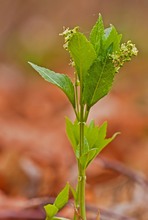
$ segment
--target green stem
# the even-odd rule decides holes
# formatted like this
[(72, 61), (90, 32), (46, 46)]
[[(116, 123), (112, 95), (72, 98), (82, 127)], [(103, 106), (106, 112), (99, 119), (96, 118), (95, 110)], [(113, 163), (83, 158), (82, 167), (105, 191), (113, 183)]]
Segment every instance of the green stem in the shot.
[[(78, 93), (78, 77), (76, 73), (75, 75), (75, 96), (76, 106), (75, 111), (77, 119), (79, 123), (80, 138), (79, 141), (80, 144), (79, 149), (79, 157), (80, 159), (84, 151), (84, 125), (86, 121), (88, 116), (88, 111), (86, 114), (86, 109), (83, 103), (83, 83), (82, 74), (80, 74), (79, 89), (79, 96)], [(80, 160), (79, 158), (78, 160), (78, 181), (76, 193), (76, 202), (75, 200), (76, 210), (74, 217), (74, 220), (86, 220), (86, 216), (85, 197), (85, 190), (86, 178), (85, 169), (80, 162)], [(76, 213), (77, 212), (78, 210), (78, 213)]]
[(75, 101), (76, 105), (75, 108), (75, 112), (78, 122), (79, 120), (79, 115), (80, 117), (79, 113), (80, 115), (79, 110), (79, 104), (78, 91), (78, 78), (76, 72), (75, 75), (75, 86), (74, 84), (75, 88)]
[(86, 215), (85, 200), (85, 184), (86, 182), (85, 169), (84, 170), (80, 164), (79, 169), (79, 176), (78, 183), (78, 187), (79, 191), (78, 189), (79, 195), (79, 209), (80, 219), (86, 220)]
[[(86, 215), (85, 198), (85, 185), (86, 181), (85, 170), (82, 166), (80, 162), (80, 160), (78, 160), (79, 177), (78, 178), (78, 193), (79, 209), (80, 219), (86, 220)], [(84, 122), (85, 124), (84, 117), (84, 106), (82, 100), (82, 87), (80, 84), (80, 119), (79, 123), (80, 127), (80, 143), (79, 156), (81, 157), (83, 155), (84, 147)]]

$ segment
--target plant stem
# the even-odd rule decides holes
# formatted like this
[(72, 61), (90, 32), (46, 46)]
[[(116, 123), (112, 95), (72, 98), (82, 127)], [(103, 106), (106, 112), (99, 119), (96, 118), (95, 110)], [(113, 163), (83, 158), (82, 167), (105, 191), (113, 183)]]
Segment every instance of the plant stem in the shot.
[[(78, 178), (78, 193), (79, 209), (80, 219), (86, 220), (86, 215), (85, 198), (85, 185), (86, 179), (85, 172), (85, 168), (83, 168), (80, 162), (80, 160), (78, 160), (79, 177)], [(83, 154), (84, 150), (84, 122), (85, 124), (84, 117), (84, 106), (82, 100), (82, 88), (80, 84), (80, 118), (79, 122), (80, 130), (80, 143), (79, 156), (80, 158)]]
[(78, 187), (79, 191), (78, 189), (79, 195), (79, 205), (80, 219), (86, 220), (86, 215), (85, 200), (85, 181), (86, 183), (85, 168), (84, 170), (80, 164), (79, 169), (79, 176), (78, 183)]
[(80, 117), (79, 113), (80, 115), (79, 110), (79, 104), (78, 91), (78, 78), (76, 72), (75, 75), (75, 86), (74, 84), (75, 88), (75, 104), (76, 102), (75, 111), (76, 117), (79, 122), (79, 115)]

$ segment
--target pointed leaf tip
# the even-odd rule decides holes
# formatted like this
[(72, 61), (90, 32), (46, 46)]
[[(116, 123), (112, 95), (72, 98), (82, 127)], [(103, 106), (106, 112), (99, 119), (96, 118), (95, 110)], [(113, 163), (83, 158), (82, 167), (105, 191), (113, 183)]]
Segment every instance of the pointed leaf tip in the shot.
[(101, 14), (100, 13), (98, 19), (96, 23), (93, 27), (90, 33), (90, 41), (94, 48), (98, 57), (100, 49), (101, 48), (101, 44), (104, 33), (104, 26)]

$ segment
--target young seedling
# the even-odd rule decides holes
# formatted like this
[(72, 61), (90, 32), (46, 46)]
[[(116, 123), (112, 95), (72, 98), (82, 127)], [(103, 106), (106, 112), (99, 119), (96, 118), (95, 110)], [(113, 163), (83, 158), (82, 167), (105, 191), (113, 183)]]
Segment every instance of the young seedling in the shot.
[(78, 26), (71, 30), (72, 29), (66, 28), (62, 34), (65, 40), (64, 47), (70, 54), (71, 60), (71, 64), (74, 68), (74, 83), (67, 75), (56, 73), (43, 67), (41, 67), (29, 62), (29, 63), (44, 79), (60, 88), (67, 96), (74, 110), (76, 118), (73, 123), (69, 118), (66, 118), (66, 131), (77, 161), (78, 172), (77, 185), (74, 190), (67, 182), (67, 184), (57, 197), (53, 205), (49, 204), (44, 207), (46, 212), (46, 220), (66, 219), (61, 217), (56, 217), (56, 215), (61, 208), (68, 202), (69, 190), (71, 190), (74, 198), (75, 210), (73, 220), (86, 220), (85, 194), (86, 174), (86, 170), (89, 165), (105, 146), (106, 146), (115, 138), (118, 133), (115, 133), (111, 138), (106, 138), (107, 128), (107, 122), (104, 122), (101, 126), (96, 126), (93, 120), (88, 124), (87, 121), (90, 110), (96, 102), (108, 94), (111, 89), (114, 78), (116, 74), (126, 61), (130, 61), (133, 56), (137, 55), (138, 51), (134, 44), (130, 41), (122, 44), (120, 43), (122, 35), (118, 33), (113, 25), (105, 29), (104, 25), (100, 14), (96, 23), (90, 33), (89, 39), (82, 33), (80, 32)]

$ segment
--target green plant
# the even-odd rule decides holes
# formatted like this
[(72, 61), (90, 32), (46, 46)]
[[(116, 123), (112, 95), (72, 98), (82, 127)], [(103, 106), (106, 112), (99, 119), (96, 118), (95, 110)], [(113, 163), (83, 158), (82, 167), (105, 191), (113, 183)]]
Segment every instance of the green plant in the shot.
[(122, 35), (118, 33), (113, 25), (105, 29), (103, 23), (101, 15), (99, 17), (96, 23), (92, 29), (88, 40), (85, 35), (80, 32), (78, 26), (71, 30), (69, 28), (64, 30), (62, 34), (64, 36), (65, 40), (64, 48), (70, 53), (71, 60), (71, 64), (74, 68), (74, 82), (66, 75), (57, 73), (31, 63), (30, 64), (44, 79), (60, 88), (67, 96), (74, 110), (77, 119), (72, 123), (70, 119), (66, 118), (66, 131), (72, 147), (75, 154), (78, 167), (78, 180), (76, 189), (73, 189), (68, 183), (66, 186), (57, 197), (53, 205), (49, 204), (45, 206), (46, 214), (46, 220), (57, 219), (65, 219), (60, 217), (56, 217), (56, 215), (61, 208), (68, 202), (68, 198), (69, 190), (71, 190), (74, 198), (75, 208), (74, 219), (86, 220), (85, 199), (86, 170), (88, 166), (106, 145), (110, 143), (115, 138), (118, 133), (116, 133), (110, 138), (106, 138), (107, 126), (107, 122), (104, 122), (100, 127), (96, 126), (93, 120), (87, 125), (87, 120), (91, 107), (102, 98), (108, 94), (111, 88), (115, 75), (126, 61), (130, 61), (132, 56), (137, 54), (137, 48), (129, 40), (127, 43), (121, 44), (120, 43)]

